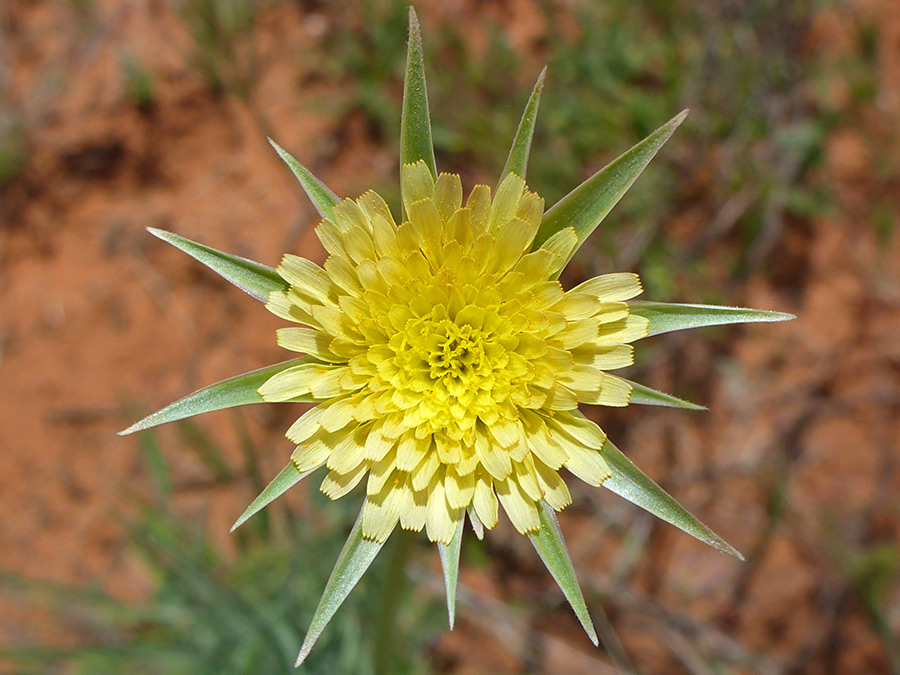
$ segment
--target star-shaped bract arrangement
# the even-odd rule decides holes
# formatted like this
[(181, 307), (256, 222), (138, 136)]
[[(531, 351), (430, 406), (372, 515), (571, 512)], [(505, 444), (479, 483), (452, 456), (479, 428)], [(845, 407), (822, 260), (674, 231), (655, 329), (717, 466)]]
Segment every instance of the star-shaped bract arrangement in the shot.
[(208, 411), (259, 402), (312, 402), (318, 405), (298, 419), (285, 435), (297, 445), (288, 464), (237, 520), (235, 528), (309, 474), (327, 465), (321, 490), (336, 500), (366, 479), (366, 499), (318, 606), (296, 663), (302, 664), (321, 632), (398, 524), (404, 529), (424, 532), (438, 546), (446, 583), (449, 618), (453, 626), (461, 539), (466, 514), (478, 538), (497, 524), (500, 505), (518, 530), (528, 536), (594, 644), (597, 638), (555, 515), (572, 502), (561, 468), (592, 485), (602, 485), (723, 552), (739, 557), (739, 553), (696, 519), (634, 465), (579, 410), (579, 404), (620, 406), (637, 403), (695, 409), (701, 407), (609, 373), (634, 362), (631, 343), (649, 335), (709, 325), (790, 319), (792, 315), (751, 309), (635, 301), (643, 289), (636, 274), (603, 274), (565, 292), (557, 279), (563, 268), (687, 115), (683, 112), (575, 189), (549, 210), (524, 182), (544, 71), (531, 94), (494, 196), (488, 186), (475, 186), (464, 205), (460, 177), (435, 169), (419, 26), (412, 8), (401, 126), (401, 191), (404, 219), (398, 224), (377, 193), (342, 201), (281, 147), (271, 144), (290, 167), (322, 217), (316, 233), (330, 255), (323, 266), (288, 253), (276, 269), (217, 251), (168, 232), (150, 231), (199, 260), (297, 326), (278, 330), (278, 344), (305, 356), (225, 380), (187, 396), (125, 430), (129, 433)]

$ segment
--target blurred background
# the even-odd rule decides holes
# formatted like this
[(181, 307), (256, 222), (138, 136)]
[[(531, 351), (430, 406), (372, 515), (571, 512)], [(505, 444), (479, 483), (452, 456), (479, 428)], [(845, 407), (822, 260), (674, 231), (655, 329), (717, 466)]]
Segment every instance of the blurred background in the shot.
[[(560, 520), (604, 647), (593, 649), (528, 542), (503, 521), (483, 544), (466, 534), (456, 630), (448, 633), (438, 555), (418, 537), (397, 635), (385, 639), (377, 610), (389, 579), (390, 544), (331, 624), (305, 667), (315, 673), (900, 673), (900, 108), (900, 5), (894, 0), (492, 0), (420, 1), (438, 167), (462, 173), (464, 184), (495, 183), (535, 77), (549, 65), (528, 179), (550, 203), (687, 106), (692, 114), (567, 269), (564, 285), (607, 271), (637, 271), (651, 299), (743, 305), (796, 313), (794, 323), (700, 330), (641, 341), (629, 377), (708, 406), (708, 413), (634, 408), (591, 412), (624, 452), (748, 558), (744, 563), (725, 557), (608, 493), (573, 482), (574, 503)], [(274, 266), (285, 251), (324, 258), (312, 231), (316, 214), (266, 141), (270, 135), (343, 196), (375, 188), (396, 205), (399, 114), (406, 41), (406, 4), (395, 0), (337, 3), (309, 0), (4, 0), (0, 5), (0, 650), (0, 671), (14, 673), (287, 673), (361, 497), (330, 503), (307, 481), (231, 536), (227, 529), (261, 487), (282, 468), (292, 448), (281, 434), (302, 408), (285, 404), (216, 413), (130, 438), (114, 434), (141, 416), (208, 383), (284, 359), (273, 338), (280, 322), (244, 294), (143, 230), (159, 227)]]

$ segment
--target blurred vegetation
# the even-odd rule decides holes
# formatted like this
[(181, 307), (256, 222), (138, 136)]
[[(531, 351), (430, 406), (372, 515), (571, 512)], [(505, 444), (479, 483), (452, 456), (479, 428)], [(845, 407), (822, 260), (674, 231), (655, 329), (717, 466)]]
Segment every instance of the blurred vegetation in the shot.
[(20, 122), (12, 118), (6, 118), (0, 117), (0, 187), (13, 179), (23, 171), (27, 162), (27, 152), (26, 141), (23, 126)]
[[(78, 636), (79, 646), (69, 648), (41, 645), (0, 648), (0, 660), (7, 659), (23, 673), (67, 672), (88, 675), (154, 674), (169, 675), (235, 674), (272, 675), (292, 672), (296, 655), (332, 567), (359, 507), (351, 501), (332, 502), (316, 491), (310, 489), (314, 518), (295, 517), (281, 502), (259, 513), (233, 535), (237, 552), (222, 551), (210, 539), (203, 524), (178, 515), (172, 504), (179, 492), (155, 433), (149, 430), (138, 438), (140, 452), (155, 489), (155, 498), (140, 500), (139, 515), (127, 524), (131, 548), (152, 578), (152, 595), (143, 603), (124, 602), (96, 588), (82, 589), (5, 574), (0, 575), (0, 592), (52, 609), (69, 633)], [(403, 649), (377, 643), (380, 603), (392, 540), (328, 627), (303, 668), (309, 673), (376, 673), (374, 663), (390, 663), (388, 672), (402, 674), (425, 673), (424, 646), (443, 626), (447, 618), (441, 603), (407, 590), (394, 635)], [(236, 414), (236, 432), (243, 442), (245, 457), (242, 467), (231, 467), (219, 445), (198, 425), (180, 425), (181, 442), (172, 451), (193, 454), (207, 467), (207, 489), (247, 478), (260, 491), (264, 485), (254, 458), (259, 455)]]
[(135, 54), (131, 52), (124, 52), (120, 58), (120, 65), (129, 98), (136, 107), (142, 110), (149, 110), (156, 102), (156, 87), (152, 75)]
[(257, 74), (258, 66), (251, 33), (255, 19), (262, 2), (258, 0), (174, 0), (177, 9), (195, 43), (195, 48), (190, 57), (194, 65), (205, 78), (212, 90), (218, 93), (227, 93), (245, 99), (250, 96)]

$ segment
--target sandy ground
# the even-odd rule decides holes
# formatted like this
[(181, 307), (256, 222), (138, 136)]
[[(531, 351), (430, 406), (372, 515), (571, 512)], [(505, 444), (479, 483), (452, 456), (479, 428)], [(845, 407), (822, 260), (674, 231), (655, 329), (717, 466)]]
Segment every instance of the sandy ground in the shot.
[[(99, 2), (88, 40), (72, 28), (73, 11), (48, 3), (11, 2), (0, 13), (14, 38), (4, 45), (9, 95), (28, 109), (32, 125), (27, 173), (0, 191), (0, 497), (0, 569), (76, 584), (98, 583), (124, 597), (141, 598), (149, 584), (122, 545), (121, 514), (148, 483), (133, 440), (114, 434), (134, 419), (135, 407), (147, 412), (212, 381), (283, 359), (272, 334), (279, 323), (256, 303), (145, 232), (147, 226), (165, 229), (273, 265), (286, 250), (322, 257), (309, 228), (315, 214), (264, 139), (268, 130), (339, 193), (355, 194), (396, 171), (391, 150), (378, 146), (358, 119), (331, 120), (309, 103), (329, 98), (337, 84), (304, 79), (308, 74), (281, 45), (315, 41), (328, 15), (292, 6), (270, 9), (257, 27), (262, 75), (250, 104), (212, 96), (184, 60), (188, 36), (163, 3)], [(711, 411), (691, 414), (642, 409), (602, 413), (604, 426), (622, 449), (749, 558), (745, 565), (718, 555), (668, 527), (646, 524), (645, 552), (628, 583), (616, 586), (607, 574), (615, 552), (591, 510), (616, 523), (634, 516), (630, 506), (605, 496), (586, 496), (563, 521), (577, 566), (610, 593), (613, 623), (645, 672), (682, 672), (685, 636), (662, 616), (639, 609), (647, 602), (686, 618), (707, 644), (736, 640), (791, 672), (888, 673), (888, 658), (833, 553), (900, 541), (898, 442), (900, 438), (900, 238), (880, 239), (867, 219), (867, 204), (900, 195), (897, 164), (879, 165), (885, 145), (898, 150), (900, 21), (888, 2), (868, 2), (853, 11), (882, 12), (887, 36), (879, 74), (885, 94), (864, 118), (851, 120), (828, 140), (821, 180), (834, 193), (839, 209), (826, 219), (787, 223), (768, 270), (739, 291), (735, 303), (795, 312), (796, 322), (656, 340), (648, 370), (652, 387), (673, 390), (684, 385)], [(515, 671), (524, 667), (516, 647), (494, 640), (473, 617), (463, 619), (460, 629), (442, 639), (437, 652), (449, 672)], [(572, 618), (560, 608), (545, 623), (545, 658), (569, 659), (572, 672), (598, 672), (601, 655), (588, 651)], [(178, 501), (187, 513), (206, 517), (212, 535), (220, 540), (250, 494), (248, 485), (229, 490), (182, 492)], [(124, 93), (117, 58), (126, 44), (150, 64), (162, 85), (152, 111), (135, 110)], [(260, 459), (267, 476), (279, 469), (289, 448), (277, 440), (292, 411), (259, 407), (246, 413), (252, 434), (273, 452)], [(504, 574), (499, 562), (494, 575), (464, 572), (463, 579), (501, 596), (536, 597), (548, 588), (536, 567)], [(44, 616), (20, 610), (0, 613), (0, 642), (54, 634)], [(840, 16), (823, 15), (810, 39), (812, 49), (840, 34)], [(203, 421), (211, 433), (236, 452), (227, 414), (215, 413)], [(173, 458), (183, 482), (200, 471), (192, 457)], [(498, 549), (528, 546), (500, 533)], [(774, 525), (768, 507), (777, 496), (784, 503)], [(886, 600), (896, 608), (900, 600), (895, 584)], [(48, 72), (60, 78), (51, 96)]]

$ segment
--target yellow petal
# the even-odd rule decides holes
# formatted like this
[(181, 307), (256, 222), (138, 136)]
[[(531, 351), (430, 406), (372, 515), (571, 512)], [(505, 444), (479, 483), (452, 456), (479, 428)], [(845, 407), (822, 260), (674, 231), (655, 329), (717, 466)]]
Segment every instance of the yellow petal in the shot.
[(367, 467), (365, 464), (360, 464), (354, 471), (346, 474), (339, 474), (334, 471), (330, 471), (323, 480), (319, 490), (330, 498), (335, 500), (347, 494), (359, 483), (366, 473)]
[(384, 542), (394, 529), (400, 517), (403, 498), (401, 490), (394, 488), (384, 490), (383, 494), (369, 497), (364, 505), (362, 529), (364, 538), (380, 542)]
[(484, 185), (477, 185), (471, 192), (466, 204), (471, 214), (470, 218), (471, 222), (473, 240), (482, 234), (487, 233), (490, 219), (491, 205), (491, 191), (489, 187)]
[(447, 222), (456, 210), (460, 208), (462, 201), (462, 187), (459, 175), (455, 174), (441, 173), (434, 185), (434, 195), (433, 199), (443, 221)]
[(435, 477), (430, 487), (426, 509), (426, 532), (430, 541), (449, 544), (455, 532), (457, 519), (459, 515), (458, 510), (450, 507), (446, 499), (443, 478)]
[(370, 190), (356, 200), (368, 220), (373, 223), (380, 218), (393, 227), (394, 221), (389, 208), (383, 198), (375, 192)]
[(277, 344), (286, 349), (310, 355), (325, 361), (334, 362), (342, 360), (331, 352), (328, 347), (333, 338), (329, 335), (315, 329), (299, 327), (280, 328), (276, 332)]
[[(323, 365), (310, 363), (294, 366), (278, 373), (265, 382), (258, 391), (259, 395), (267, 402), (275, 402), (288, 401), (294, 398), (311, 393), (313, 385), (337, 371), (341, 370), (340, 366)], [(331, 398), (341, 392), (335, 377), (333, 391), (335, 392), (319, 398)], [(321, 387), (317, 385), (317, 390), (321, 391)]]
[(281, 277), (290, 284), (320, 300), (327, 301), (330, 293), (334, 290), (333, 284), (325, 271), (313, 262), (298, 256), (285, 254), (276, 270)]
[(451, 508), (466, 508), (471, 502), (474, 494), (475, 484), (475, 479), (474, 474), (459, 475), (452, 467), (449, 466), (444, 483), (447, 501)]
[(579, 346), (571, 352), (576, 363), (595, 367), (604, 370), (612, 370), (632, 365), (634, 361), (634, 351), (631, 345), (625, 344), (606, 346), (600, 346), (593, 343)]
[(402, 488), (400, 523), (403, 529), (420, 532), (425, 525), (427, 509), (427, 491), (413, 491), (411, 481), (408, 477)]
[(421, 160), (413, 164), (404, 165), (401, 170), (401, 192), (403, 204), (407, 214), (412, 203), (424, 199), (430, 199), (434, 192), (434, 180), (425, 162)]
[(561, 432), (587, 447), (599, 450), (604, 444), (607, 436), (597, 424), (583, 416), (570, 413), (559, 413), (546, 421), (554, 432)]
[(323, 438), (325, 443), (332, 446), (332, 451), (327, 463), (328, 468), (339, 474), (348, 474), (356, 471), (359, 466), (367, 466), (364, 450), (365, 446), (365, 432), (355, 429), (348, 433), (337, 435), (328, 435)]
[(331, 448), (318, 438), (314, 438), (298, 446), (291, 455), (291, 460), (297, 470), (302, 473), (317, 468), (325, 463), (331, 452)]
[(608, 373), (603, 373), (602, 381), (599, 387), (586, 391), (578, 389), (576, 393), (579, 401), (588, 404), (621, 407), (627, 406), (632, 395), (633, 387), (625, 381)]
[(492, 529), (496, 524), (498, 520), (498, 501), (493, 488), (493, 482), (490, 476), (484, 472), (480, 472), (476, 477), (475, 489), (473, 497), (473, 506), (478, 517), (487, 529)]
[(527, 496), (516, 481), (511, 478), (506, 480), (497, 482), (497, 495), (504, 509), (513, 525), (520, 533), (525, 534), (539, 529), (540, 523), (538, 508), (534, 500)]
[(611, 474), (610, 470), (599, 450), (587, 448), (577, 443), (572, 442), (564, 445), (569, 458), (565, 464), (566, 468), (583, 481), (595, 487), (600, 486)]
[(551, 469), (542, 462), (536, 459), (534, 463), (536, 470), (539, 483), (544, 493), (544, 499), (551, 507), (558, 511), (563, 509), (572, 503), (571, 495), (565, 483), (557, 471)]
[(573, 288), (570, 292), (584, 293), (593, 295), (606, 302), (627, 300), (641, 294), (643, 289), (638, 275), (631, 273), (613, 273), (592, 278)]
[(512, 219), (516, 212), (520, 198), (523, 193), (525, 186), (524, 179), (510, 172), (501, 184), (491, 205), (489, 232), (495, 234)]
[(592, 343), (599, 345), (609, 345), (633, 342), (647, 336), (649, 331), (649, 320), (644, 317), (630, 315), (624, 319), (610, 323), (600, 325), (598, 335)]

